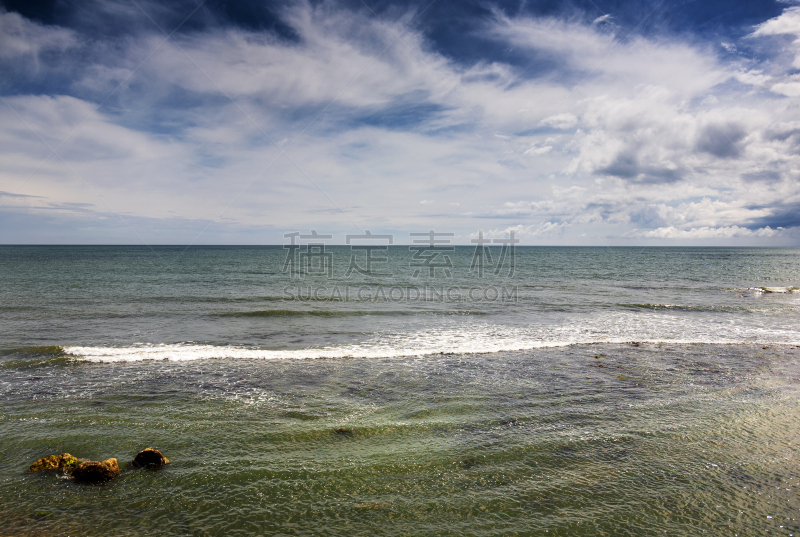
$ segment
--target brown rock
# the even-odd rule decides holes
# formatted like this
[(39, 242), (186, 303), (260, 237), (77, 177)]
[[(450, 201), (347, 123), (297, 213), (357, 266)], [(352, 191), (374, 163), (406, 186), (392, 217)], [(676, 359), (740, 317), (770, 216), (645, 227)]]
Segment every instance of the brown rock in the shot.
[(147, 467), (148, 468), (153, 468), (162, 466), (170, 462), (161, 452), (153, 448), (146, 448), (138, 453), (131, 462), (131, 465), (137, 468)]
[(76, 482), (92, 484), (102, 483), (110, 480), (120, 475), (120, 471), (117, 458), (110, 458), (100, 462), (96, 461), (87, 461), (79, 464), (74, 470), (72, 475)]
[(29, 467), (28, 472), (37, 472), (41, 470), (60, 470), (69, 471), (73, 470), (80, 460), (68, 453), (64, 453), (60, 455), (53, 455), (39, 459)]

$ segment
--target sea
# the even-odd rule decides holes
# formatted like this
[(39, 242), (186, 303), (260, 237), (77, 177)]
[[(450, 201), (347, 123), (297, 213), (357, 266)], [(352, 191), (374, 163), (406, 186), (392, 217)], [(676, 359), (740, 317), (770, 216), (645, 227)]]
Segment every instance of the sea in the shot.
[[(320, 241), (272, 246), (0, 246), (0, 535), (48, 536), (431, 535), (485, 536), (800, 535), (800, 248), (523, 247), (505, 243), (450, 246), (446, 241), (406, 246), (374, 242), (332, 246)], [(100, 486), (80, 485), (58, 471), (26, 472), (37, 458), (66, 452), (87, 460), (119, 459), (122, 476)], [(147, 447), (158, 448), (172, 462), (159, 470), (130, 468), (133, 455)]]

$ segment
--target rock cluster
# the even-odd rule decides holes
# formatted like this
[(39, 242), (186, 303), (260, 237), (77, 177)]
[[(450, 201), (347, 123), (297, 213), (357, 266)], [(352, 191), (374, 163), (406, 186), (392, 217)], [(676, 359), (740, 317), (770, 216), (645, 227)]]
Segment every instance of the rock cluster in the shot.
[[(60, 470), (72, 476), (75, 482), (85, 484), (98, 484), (107, 482), (120, 475), (120, 468), (116, 458), (111, 458), (101, 461), (88, 461), (79, 459), (68, 453), (53, 455), (39, 459), (28, 468), (28, 472), (37, 472), (43, 470)], [(131, 466), (135, 468), (158, 468), (170, 462), (160, 451), (152, 448), (146, 448), (138, 453), (131, 462)]]
[(63, 470), (69, 472), (71, 472), (81, 461), (67, 452), (60, 455), (53, 455), (39, 459), (30, 466), (27, 471), (30, 472), (37, 472), (43, 470)]
[(97, 484), (106, 482), (120, 475), (120, 469), (116, 458), (110, 458), (100, 462), (96, 461), (87, 461), (79, 464), (72, 473), (72, 475), (76, 482), (88, 484)]
[(135, 458), (131, 461), (131, 465), (137, 468), (155, 468), (169, 463), (170, 461), (159, 451), (153, 448), (146, 448), (138, 453)]

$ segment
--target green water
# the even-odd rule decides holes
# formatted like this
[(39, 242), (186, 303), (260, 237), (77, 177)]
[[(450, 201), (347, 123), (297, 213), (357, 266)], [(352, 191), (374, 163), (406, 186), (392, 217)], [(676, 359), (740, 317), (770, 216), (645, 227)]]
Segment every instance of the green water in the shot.
[[(800, 370), (795, 363), (800, 348), (781, 345), (638, 345), (588, 345), (514, 353), (372, 360), (198, 360), (189, 362), (65, 363), (49, 349), (26, 367), (18, 363), (3, 368), (6, 398), (0, 418), (0, 498), (3, 535), (655, 535), (733, 535), (790, 534), (800, 529), (800, 468), (797, 454), (800, 438), (796, 424)], [(27, 466), (41, 456), (67, 451), (81, 458), (130, 460), (138, 450), (151, 446), (161, 449), (173, 462), (159, 471), (124, 469), (121, 477), (104, 486), (80, 486), (54, 472), (26, 474)]]

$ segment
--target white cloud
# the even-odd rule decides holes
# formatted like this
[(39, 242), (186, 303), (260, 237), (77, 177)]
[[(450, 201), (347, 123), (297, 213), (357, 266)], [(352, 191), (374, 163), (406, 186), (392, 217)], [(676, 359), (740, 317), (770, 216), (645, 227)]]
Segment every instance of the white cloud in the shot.
[[(534, 239), (556, 237), (563, 234), (568, 226), (568, 223), (561, 223), (545, 221), (537, 224), (525, 225), (521, 224), (500, 229), (489, 230), (484, 233), (484, 238), (498, 239), (510, 237), (512, 231), (516, 238), (526, 242)], [(473, 235), (472, 238), (478, 237)]]
[(53, 50), (62, 51), (76, 45), (77, 40), (72, 31), (62, 28), (42, 25), (24, 18), (17, 13), (9, 12), (3, 12), (0, 6), (0, 59), (9, 59), (19, 57), (27, 57), (37, 63), (39, 54), (44, 51)]
[(578, 118), (569, 113), (562, 113), (547, 117), (541, 121), (541, 125), (563, 130), (569, 129), (575, 126), (578, 122)]
[(703, 228), (734, 227), (736, 223), (750, 222), (770, 215), (770, 209), (757, 209), (747, 208), (745, 199), (731, 203), (705, 198), (698, 202), (682, 203), (674, 207), (662, 203), (649, 205), (641, 216), (661, 226), (688, 228)]
[[(775, 36), (792, 36), (795, 40), (788, 46), (788, 51), (792, 56), (791, 67), (800, 69), (800, 7), (789, 7), (779, 16), (758, 25), (750, 37), (753, 38)], [(778, 82), (772, 85), (771, 92), (790, 97), (800, 96), (800, 84), (796, 75), (789, 75), (781, 73), (777, 76)]]
[(772, 92), (790, 97), (796, 97), (800, 96), (800, 76), (796, 75), (785, 77), (785, 81), (774, 84), (770, 88)]
[(744, 84), (756, 86), (764, 86), (770, 81), (772, 77), (763, 74), (763, 71), (759, 70), (752, 70), (750, 71), (741, 71), (734, 74), (734, 77), (740, 82)]
[[(313, 8), (305, 3), (285, 11), (286, 20), (298, 34), (299, 43), (288, 43), (260, 33), (230, 29), (178, 38), (162, 46), (145, 66), (146, 70), (157, 73), (160, 79), (193, 91), (215, 94), (222, 92), (233, 97), (245, 96), (256, 97), (277, 106), (298, 106), (330, 103), (361, 107), (382, 105), (401, 95), (423, 90), (434, 99), (452, 90), (458, 83), (458, 76), (443, 57), (423, 51), (422, 36), (409, 30), (401, 21), (390, 22), (367, 18), (362, 15), (332, 11), (326, 6)], [(164, 38), (151, 37), (148, 43), (138, 44), (131, 54), (156, 48)]]
[(736, 226), (717, 228), (702, 227), (685, 230), (678, 229), (670, 226), (666, 228), (660, 228), (638, 235), (645, 238), (668, 239), (693, 240), (702, 239), (726, 239), (744, 237), (772, 237), (778, 234), (780, 230), (774, 230), (769, 227), (753, 230)]
[(551, 151), (553, 147), (549, 145), (545, 146), (539, 147), (534, 146), (524, 151), (524, 153), (530, 155), (542, 155)]
[(800, 36), (800, 7), (789, 7), (783, 11), (781, 15), (775, 18), (769, 20), (757, 26), (752, 35), (758, 37), (758, 36), (779, 35), (787, 34)]
[(486, 31), (490, 35), (524, 49), (553, 56), (565, 70), (573, 69), (579, 72), (582, 80), (591, 80), (621, 88), (645, 84), (665, 86), (681, 93), (692, 93), (704, 90), (724, 80), (729, 76), (720, 67), (711, 51), (676, 41), (649, 40), (644, 38), (629, 38), (624, 41), (618, 40), (616, 34), (601, 32), (598, 28), (549, 18), (509, 18), (498, 14), (495, 21)]

